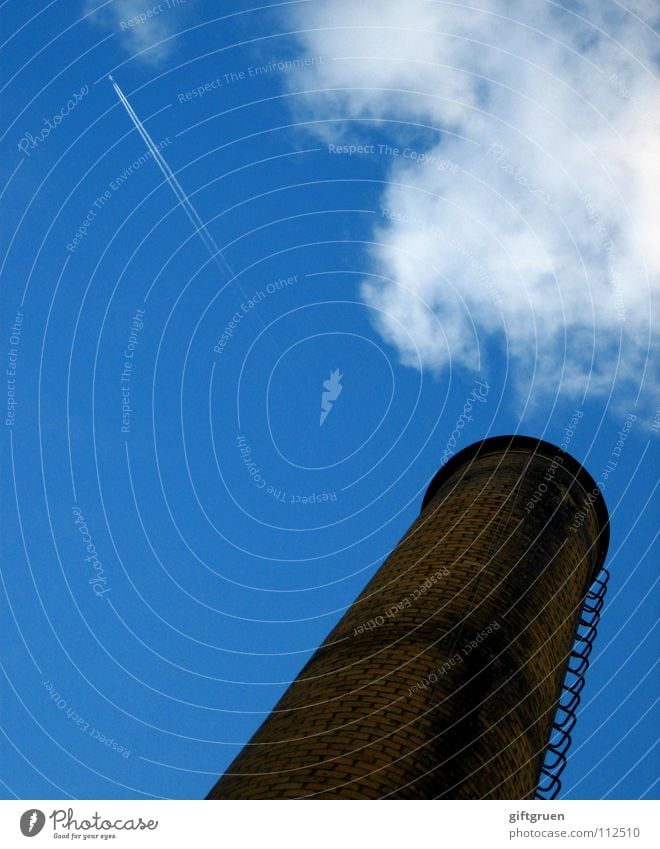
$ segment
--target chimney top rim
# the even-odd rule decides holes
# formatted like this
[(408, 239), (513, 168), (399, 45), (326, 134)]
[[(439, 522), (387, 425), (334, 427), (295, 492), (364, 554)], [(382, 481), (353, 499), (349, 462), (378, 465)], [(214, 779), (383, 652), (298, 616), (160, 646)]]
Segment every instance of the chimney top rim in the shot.
[(440, 487), (463, 467), (477, 459), (490, 454), (523, 453), (542, 456), (550, 461), (559, 455), (562, 459), (562, 468), (567, 471), (576, 479), (587, 494), (598, 493), (592, 505), (596, 513), (598, 529), (597, 554), (592, 579), (596, 577), (604, 564), (609, 544), (609, 513), (602, 493), (591, 475), (581, 463), (570, 454), (552, 443), (536, 437), (515, 434), (493, 436), (470, 444), (454, 455), (436, 472), (425, 492), (420, 512), (424, 510), (432, 500)]

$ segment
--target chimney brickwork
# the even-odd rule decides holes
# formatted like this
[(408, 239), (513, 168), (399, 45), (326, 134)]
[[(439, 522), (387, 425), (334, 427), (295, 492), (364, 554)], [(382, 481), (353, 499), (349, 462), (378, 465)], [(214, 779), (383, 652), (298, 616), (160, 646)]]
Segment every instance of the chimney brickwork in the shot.
[(209, 799), (321, 798), (325, 799), (432, 798), (475, 799), (530, 799), (534, 796), (585, 594), (604, 561), (609, 533), (606, 506), (591, 477), (574, 459), (547, 442), (520, 436), (491, 438), (464, 449), (439, 471), (427, 491), (421, 514), (210, 793)]

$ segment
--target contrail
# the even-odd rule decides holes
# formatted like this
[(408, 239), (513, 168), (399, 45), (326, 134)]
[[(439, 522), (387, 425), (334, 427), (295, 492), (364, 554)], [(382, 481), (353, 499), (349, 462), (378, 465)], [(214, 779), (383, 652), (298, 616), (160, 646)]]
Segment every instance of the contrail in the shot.
[(171, 187), (197, 233), (198, 233), (222, 274), (232, 280), (235, 276), (233, 270), (224, 257), (221, 251), (172, 171), (120, 88), (110, 74), (108, 78), (121, 102), (167, 181)]

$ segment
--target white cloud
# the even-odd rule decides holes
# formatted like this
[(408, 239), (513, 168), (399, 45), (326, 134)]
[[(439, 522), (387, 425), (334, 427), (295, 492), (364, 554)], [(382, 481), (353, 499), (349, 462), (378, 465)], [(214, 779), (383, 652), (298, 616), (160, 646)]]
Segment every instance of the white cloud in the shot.
[[(308, 54), (325, 56), (305, 85), (322, 91), (301, 97), (305, 108), (320, 116), (341, 114), (348, 118), (386, 118), (438, 127), (434, 141), (412, 142), (412, 129), (403, 132), (391, 123), (380, 128), (401, 151), (388, 159), (390, 183), (381, 200), (385, 211), (376, 227), (372, 269), (379, 277), (365, 279), (361, 290), (367, 302), (390, 314), (378, 324), (381, 334), (397, 347), (404, 363), (415, 365), (419, 348), (424, 365), (441, 370), (451, 362), (475, 369), (485, 342), (497, 339), (507, 346), (521, 376), (536, 367), (537, 376), (555, 389), (559, 379), (567, 391), (607, 387), (622, 337), (624, 353), (619, 375), (634, 376), (648, 349), (650, 298), (657, 294), (660, 275), (660, 234), (657, 67), (659, 42), (650, 27), (659, 21), (653, 0), (620, 4), (603, 0), (585, 0), (564, 8), (555, 3), (481, 0), (474, 6), (418, 0), (326, 0), (295, 7), (293, 21)], [(403, 155), (405, 145), (431, 157), (424, 166)], [(355, 133), (355, 124), (338, 122), (334, 133)]]
[(186, 0), (113, 0), (109, 3), (103, 3), (98, 0), (85, 0), (85, 12), (90, 13), (93, 21), (104, 28), (116, 33), (120, 43), (131, 56), (136, 56), (145, 63), (155, 65), (166, 59), (172, 51), (174, 42), (171, 37), (180, 26), (180, 13), (187, 5)]

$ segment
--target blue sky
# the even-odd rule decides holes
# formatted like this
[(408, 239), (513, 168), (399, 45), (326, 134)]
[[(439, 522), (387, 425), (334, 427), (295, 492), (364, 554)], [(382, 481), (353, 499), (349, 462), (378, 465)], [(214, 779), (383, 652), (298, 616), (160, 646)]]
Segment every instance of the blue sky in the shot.
[[(599, 480), (626, 420), (632, 421), (620, 460), (604, 491), (612, 521), (609, 591), (564, 781), (565, 798), (656, 798), (657, 595), (656, 488), (660, 421), (652, 308), (659, 280), (657, 177), (657, 39), (651, 2), (554, 4), (479, 3), (480, 12), (443, 3), (377, 4), (331, 0), (251, 6), (242, 2), (10, 2), (3, 4), (2, 249), (2, 352), (7, 382), (2, 442), (2, 795), (6, 798), (202, 798), (417, 515), (423, 494), (477, 379), (490, 388), (456, 449), (490, 435), (519, 432), (561, 443), (575, 411), (582, 413), (567, 449)], [(112, 73), (187, 193), (234, 276), (214, 263), (105, 78)], [(320, 426), (323, 385), (338, 368), (342, 388)]]

